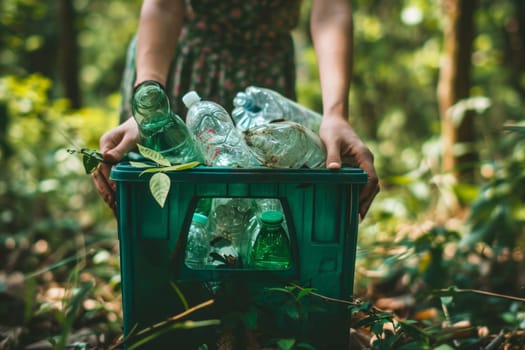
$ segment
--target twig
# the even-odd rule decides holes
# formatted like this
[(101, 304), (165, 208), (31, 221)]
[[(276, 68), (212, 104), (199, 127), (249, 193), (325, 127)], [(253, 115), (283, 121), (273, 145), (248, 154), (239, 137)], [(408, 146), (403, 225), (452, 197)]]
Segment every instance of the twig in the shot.
[(482, 350), (496, 350), (499, 346), (504, 340), (504, 336), (503, 332), (500, 332), (487, 346), (481, 349)]
[[(330, 297), (311, 291), (310, 292), (309, 294), (320, 298), (326, 301), (340, 303), (353, 306), (357, 306), (361, 304), (361, 302), (359, 301), (351, 301), (340, 299)], [(299, 289), (299, 290), (303, 290), (306, 289), (294, 283), (288, 283), (292, 286)]]
[(114, 350), (118, 348), (131, 340), (144, 336), (170, 324), (174, 323), (179, 320), (191, 314), (192, 313), (209, 306), (213, 304), (215, 300), (211, 299), (202, 303), (192, 307), (176, 315), (170, 317), (162, 321), (142, 329), (136, 333), (131, 332), (128, 336), (111, 346), (108, 350)]
[(437, 292), (442, 293), (449, 295), (455, 293), (472, 293), (477, 294), (494, 297), (500, 298), (517, 301), (524, 302), (525, 302), (525, 298), (523, 298), (507, 295), (491, 292), (473, 289), (461, 289), (454, 288), (450, 289), (443, 289), (437, 290)]

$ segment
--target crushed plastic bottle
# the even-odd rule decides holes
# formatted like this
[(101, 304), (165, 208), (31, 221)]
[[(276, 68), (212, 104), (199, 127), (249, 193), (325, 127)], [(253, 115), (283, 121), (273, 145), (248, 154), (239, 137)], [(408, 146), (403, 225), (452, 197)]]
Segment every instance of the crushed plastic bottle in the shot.
[(133, 96), (132, 107), (133, 116), (138, 124), (141, 144), (147, 147), (159, 152), (173, 164), (185, 163), (193, 161), (203, 162), (203, 156), (189, 132), (187, 127), (182, 119), (171, 110), (169, 100), (166, 94), (159, 83), (152, 81), (146, 81), (138, 86)]
[(320, 114), (297, 103), (270, 89), (253, 86), (249, 86), (243, 91), (237, 93), (233, 101), (234, 108), (231, 114), (237, 128), (243, 131), (252, 128), (275, 121), (284, 120), (296, 122), (308, 128), (318, 134), (322, 118)]
[(223, 107), (216, 103), (211, 101), (203, 101), (196, 92), (192, 91), (183, 96), (183, 101), (188, 109), (186, 120), (189, 129), (198, 143), (205, 158), (206, 165), (220, 167), (252, 167), (260, 165), (243, 142), (242, 134), (235, 126), (229, 114)]
[(210, 214), (210, 231), (214, 237), (222, 237), (232, 242), (232, 245), (239, 246), (244, 235), (245, 228), (250, 218), (254, 212), (254, 202), (252, 198), (228, 198), (218, 197), (212, 199), (212, 202)]
[(324, 167), (326, 160), (326, 150), (324, 145), (319, 136), (309, 129), (297, 123), (289, 121), (275, 122), (248, 129), (243, 132), (245, 142), (260, 163), (264, 166), (275, 168), (299, 168), (303, 167), (312, 168), (317, 168)]

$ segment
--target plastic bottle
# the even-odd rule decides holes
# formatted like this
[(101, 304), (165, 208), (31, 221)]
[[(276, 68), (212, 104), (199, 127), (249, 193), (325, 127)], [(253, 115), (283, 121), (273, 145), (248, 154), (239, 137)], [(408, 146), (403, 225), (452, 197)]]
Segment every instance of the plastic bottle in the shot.
[(240, 247), (244, 238), (244, 234), (249, 220), (254, 214), (254, 200), (251, 198), (243, 198), (239, 197), (229, 198), (218, 197), (212, 199), (212, 203), (210, 213), (209, 229), (214, 237), (221, 237), (228, 240), (236, 247)]
[(141, 144), (147, 147), (159, 152), (173, 164), (184, 163), (192, 161), (203, 161), (202, 154), (192, 138), (183, 120), (171, 110), (169, 100), (166, 94), (159, 83), (152, 81), (146, 81), (138, 86), (133, 96), (132, 107), (133, 115), (138, 125), (140, 134)]
[(243, 141), (241, 132), (236, 128), (229, 114), (223, 107), (216, 103), (211, 101), (203, 101), (196, 92), (191, 91), (183, 96), (183, 101), (188, 109), (186, 120), (189, 129), (198, 142), (202, 153), (208, 166), (242, 167), (250, 167), (257, 166), (258, 163), (249, 150)]
[[(245, 263), (249, 265), (251, 264), (250, 248), (252, 247), (254, 243), (261, 226), (261, 217), (262, 213), (270, 210), (284, 212), (281, 201), (277, 198), (254, 198), (255, 207), (254, 214), (250, 218), (246, 227), (245, 234), (245, 238), (242, 243), (240, 249), (240, 253)], [(286, 232), (287, 228), (286, 220), (283, 214), (283, 220), (282, 225)]]
[(278, 211), (266, 211), (261, 214), (261, 227), (252, 249), (250, 262), (251, 266), (257, 269), (270, 269), (274, 270), (287, 269), (291, 267), (292, 262), (290, 244), (288, 236), (282, 225), (283, 219), (283, 214)]
[(208, 261), (210, 249), (210, 236), (207, 229), (208, 218), (200, 213), (195, 213), (192, 218), (192, 222), (189, 229), (187, 241), (185, 262), (188, 267), (194, 269), (204, 268)]
[(274, 121), (281, 120), (293, 121), (307, 127), (318, 134), (322, 118), (320, 114), (297, 103), (283, 96), (274, 90), (254, 86), (250, 86), (243, 92), (238, 92), (233, 101), (234, 107), (232, 112), (232, 116), (237, 128), (244, 130), (248, 129)]
[(324, 167), (326, 160), (326, 150), (324, 145), (319, 136), (309, 129), (297, 123), (289, 121), (283, 121), (258, 126), (244, 131), (243, 135), (245, 142), (251, 150), (254, 155), (262, 165), (273, 168), (299, 168), (303, 167), (314, 168)]

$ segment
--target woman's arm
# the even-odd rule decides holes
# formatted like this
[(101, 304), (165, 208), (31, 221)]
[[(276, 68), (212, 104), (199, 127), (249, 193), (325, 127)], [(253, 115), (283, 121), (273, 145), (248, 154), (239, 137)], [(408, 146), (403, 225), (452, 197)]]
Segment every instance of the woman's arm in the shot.
[[(144, 0), (141, 11), (139, 23), (136, 62), (137, 72), (135, 86), (146, 80), (154, 80), (166, 86), (167, 77), (177, 42), (184, 20), (184, 0)], [(109, 177), (112, 163), (116, 163), (130, 150), (135, 147), (139, 139), (138, 126), (133, 118), (129, 118), (119, 126), (105, 133), (100, 139), (100, 149), (107, 164), (100, 164), (92, 176), (96, 189), (108, 205), (115, 210), (115, 192), (116, 184)]]
[(348, 97), (352, 72), (352, 17), (350, 0), (313, 0), (311, 16), (311, 32), (319, 68), (323, 106), (323, 113), (324, 117), (348, 118)]
[(142, 5), (139, 23), (137, 43), (136, 63), (137, 71), (135, 86), (146, 80), (154, 80), (166, 86), (167, 77), (179, 35), (183, 26), (185, 9), (184, 0), (145, 0)]
[(339, 169), (343, 162), (355, 166), (359, 167), (368, 173), (368, 182), (361, 191), (359, 212), (361, 217), (365, 216), (373, 200), (379, 191), (378, 177), (374, 167), (372, 153), (361, 140), (348, 121), (349, 108), (348, 101), (352, 71), (352, 16), (350, 0), (314, 0), (311, 15), (311, 31), (319, 69), (323, 107), (323, 118), (320, 129), (320, 135), (327, 149), (327, 159), (326, 166), (330, 169)]

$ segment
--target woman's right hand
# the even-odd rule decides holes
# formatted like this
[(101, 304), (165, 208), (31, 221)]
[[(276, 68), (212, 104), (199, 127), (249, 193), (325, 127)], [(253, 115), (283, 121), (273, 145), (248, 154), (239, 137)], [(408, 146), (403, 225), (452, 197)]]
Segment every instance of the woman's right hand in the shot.
[(115, 200), (116, 184), (109, 177), (112, 166), (123, 158), (126, 153), (135, 148), (139, 140), (139, 130), (134, 118), (130, 117), (127, 121), (103, 134), (99, 141), (100, 147), (100, 151), (106, 163), (100, 163), (97, 169), (92, 175), (93, 181), (98, 192), (111, 209), (115, 211)]

